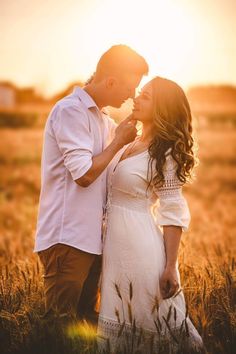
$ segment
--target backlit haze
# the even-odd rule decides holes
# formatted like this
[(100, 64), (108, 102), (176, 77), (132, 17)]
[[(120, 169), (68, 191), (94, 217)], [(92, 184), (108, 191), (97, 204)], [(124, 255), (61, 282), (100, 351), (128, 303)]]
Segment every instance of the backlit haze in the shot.
[(144, 79), (143, 83), (153, 76), (158, 75), (173, 79), (186, 88), (198, 84), (236, 84), (236, 42), (235, 38), (236, 26), (236, 0), (147, 0), (143, 1), (113, 0), (8, 0), (0, 0), (0, 80), (8, 80), (21, 87), (28, 86), (35, 86), (40, 93), (49, 96), (63, 89), (72, 82), (87, 79), (94, 71), (98, 60), (101, 54), (114, 44), (127, 44), (136, 50), (145, 57), (150, 67), (149, 77)]

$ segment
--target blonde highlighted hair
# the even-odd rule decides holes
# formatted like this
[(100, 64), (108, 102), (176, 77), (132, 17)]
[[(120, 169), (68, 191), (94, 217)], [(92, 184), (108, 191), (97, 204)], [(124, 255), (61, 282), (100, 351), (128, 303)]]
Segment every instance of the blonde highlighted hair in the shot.
[[(183, 184), (191, 179), (191, 173), (196, 161), (194, 154), (194, 142), (192, 134), (192, 118), (190, 106), (186, 96), (182, 88), (173, 81), (159, 77), (155, 77), (151, 82), (153, 93), (154, 102), (153, 107), (153, 120), (155, 132), (155, 135), (149, 147), (149, 153), (150, 157), (149, 162), (149, 169), (148, 176), (151, 169), (151, 182), (156, 187), (161, 187), (164, 183), (164, 175), (163, 171), (166, 160), (166, 156), (170, 154), (176, 163), (176, 174), (178, 178)], [(153, 164), (155, 167), (155, 171), (153, 174)]]

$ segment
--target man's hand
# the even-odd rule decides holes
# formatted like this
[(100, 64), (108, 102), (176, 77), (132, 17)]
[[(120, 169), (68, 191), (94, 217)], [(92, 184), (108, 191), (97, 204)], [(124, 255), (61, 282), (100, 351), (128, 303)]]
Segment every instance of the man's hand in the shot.
[(125, 145), (133, 141), (137, 135), (137, 131), (135, 126), (137, 122), (130, 116), (120, 123), (120, 125), (116, 129), (115, 133), (115, 137), (112, 142), (108, 145), (104, 151), (97, 155), (92, 157), (92, 165), (90, 169), (81, 177), (75, 181), (79, 185), (83, 187), (87, 187), (96, 180), (108, 165), (117, 152)]
[(177, 269), (174, 267), (168, 268), (167, 266), (164, 271), (160, 279), (160, 289), (163, 299), (167, 299), (171, 297), (177, 292), (179, 288), (179, 284), (177, 274)]
[(114, 140), (122, 147), (127, 144), (131, 142), (136, 138), (137, 134), (136, 124), (136, 120), (134, 120), (132, 115), (129, 116), (119, 124), (115, 131), (115, 136)]

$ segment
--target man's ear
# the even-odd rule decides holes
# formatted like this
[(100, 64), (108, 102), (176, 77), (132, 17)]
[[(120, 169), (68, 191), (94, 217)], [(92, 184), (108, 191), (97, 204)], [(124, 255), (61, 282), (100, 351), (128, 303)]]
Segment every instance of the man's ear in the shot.
[(116, 85), (117, 83), (117, 79), (115, 77), (111, 76), (109, 76), (106, 80), (106, 87), (109, 89), (113, 88), (115, 84)]

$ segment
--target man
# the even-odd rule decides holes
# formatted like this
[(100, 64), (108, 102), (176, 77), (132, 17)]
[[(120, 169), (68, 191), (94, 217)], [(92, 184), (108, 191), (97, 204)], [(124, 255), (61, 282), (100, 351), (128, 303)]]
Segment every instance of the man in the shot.
[(134, 97), (136, 88), (139, 84), (142, 76), (148, 72), (148, 66), (144, 59), (130, 48), (124, 45), (115, 45), (103, 54), (99, 61), (93, 79), (82, 89), (77, 87), (72, 94), (57, 102), (50, 114), (45, 127), (42, 163), (42, 182), (36, 238), (35, 253), (37, 251), (44, 268), (44, 278), (46, 313), (57, 312), (62, 315), (70, 314), (96, 321), (95, 305), (101, 265), (102, 241), (101, 235), (103, 212), (106, 199), (106, 168), (117, 152), (125, 145), (133, 141), (136, 135), (135, 125), (128, 119), (124, 120), (117, 128), (113, 121), (100, 110), (107, 106), (120, 107), (125, 100)]

